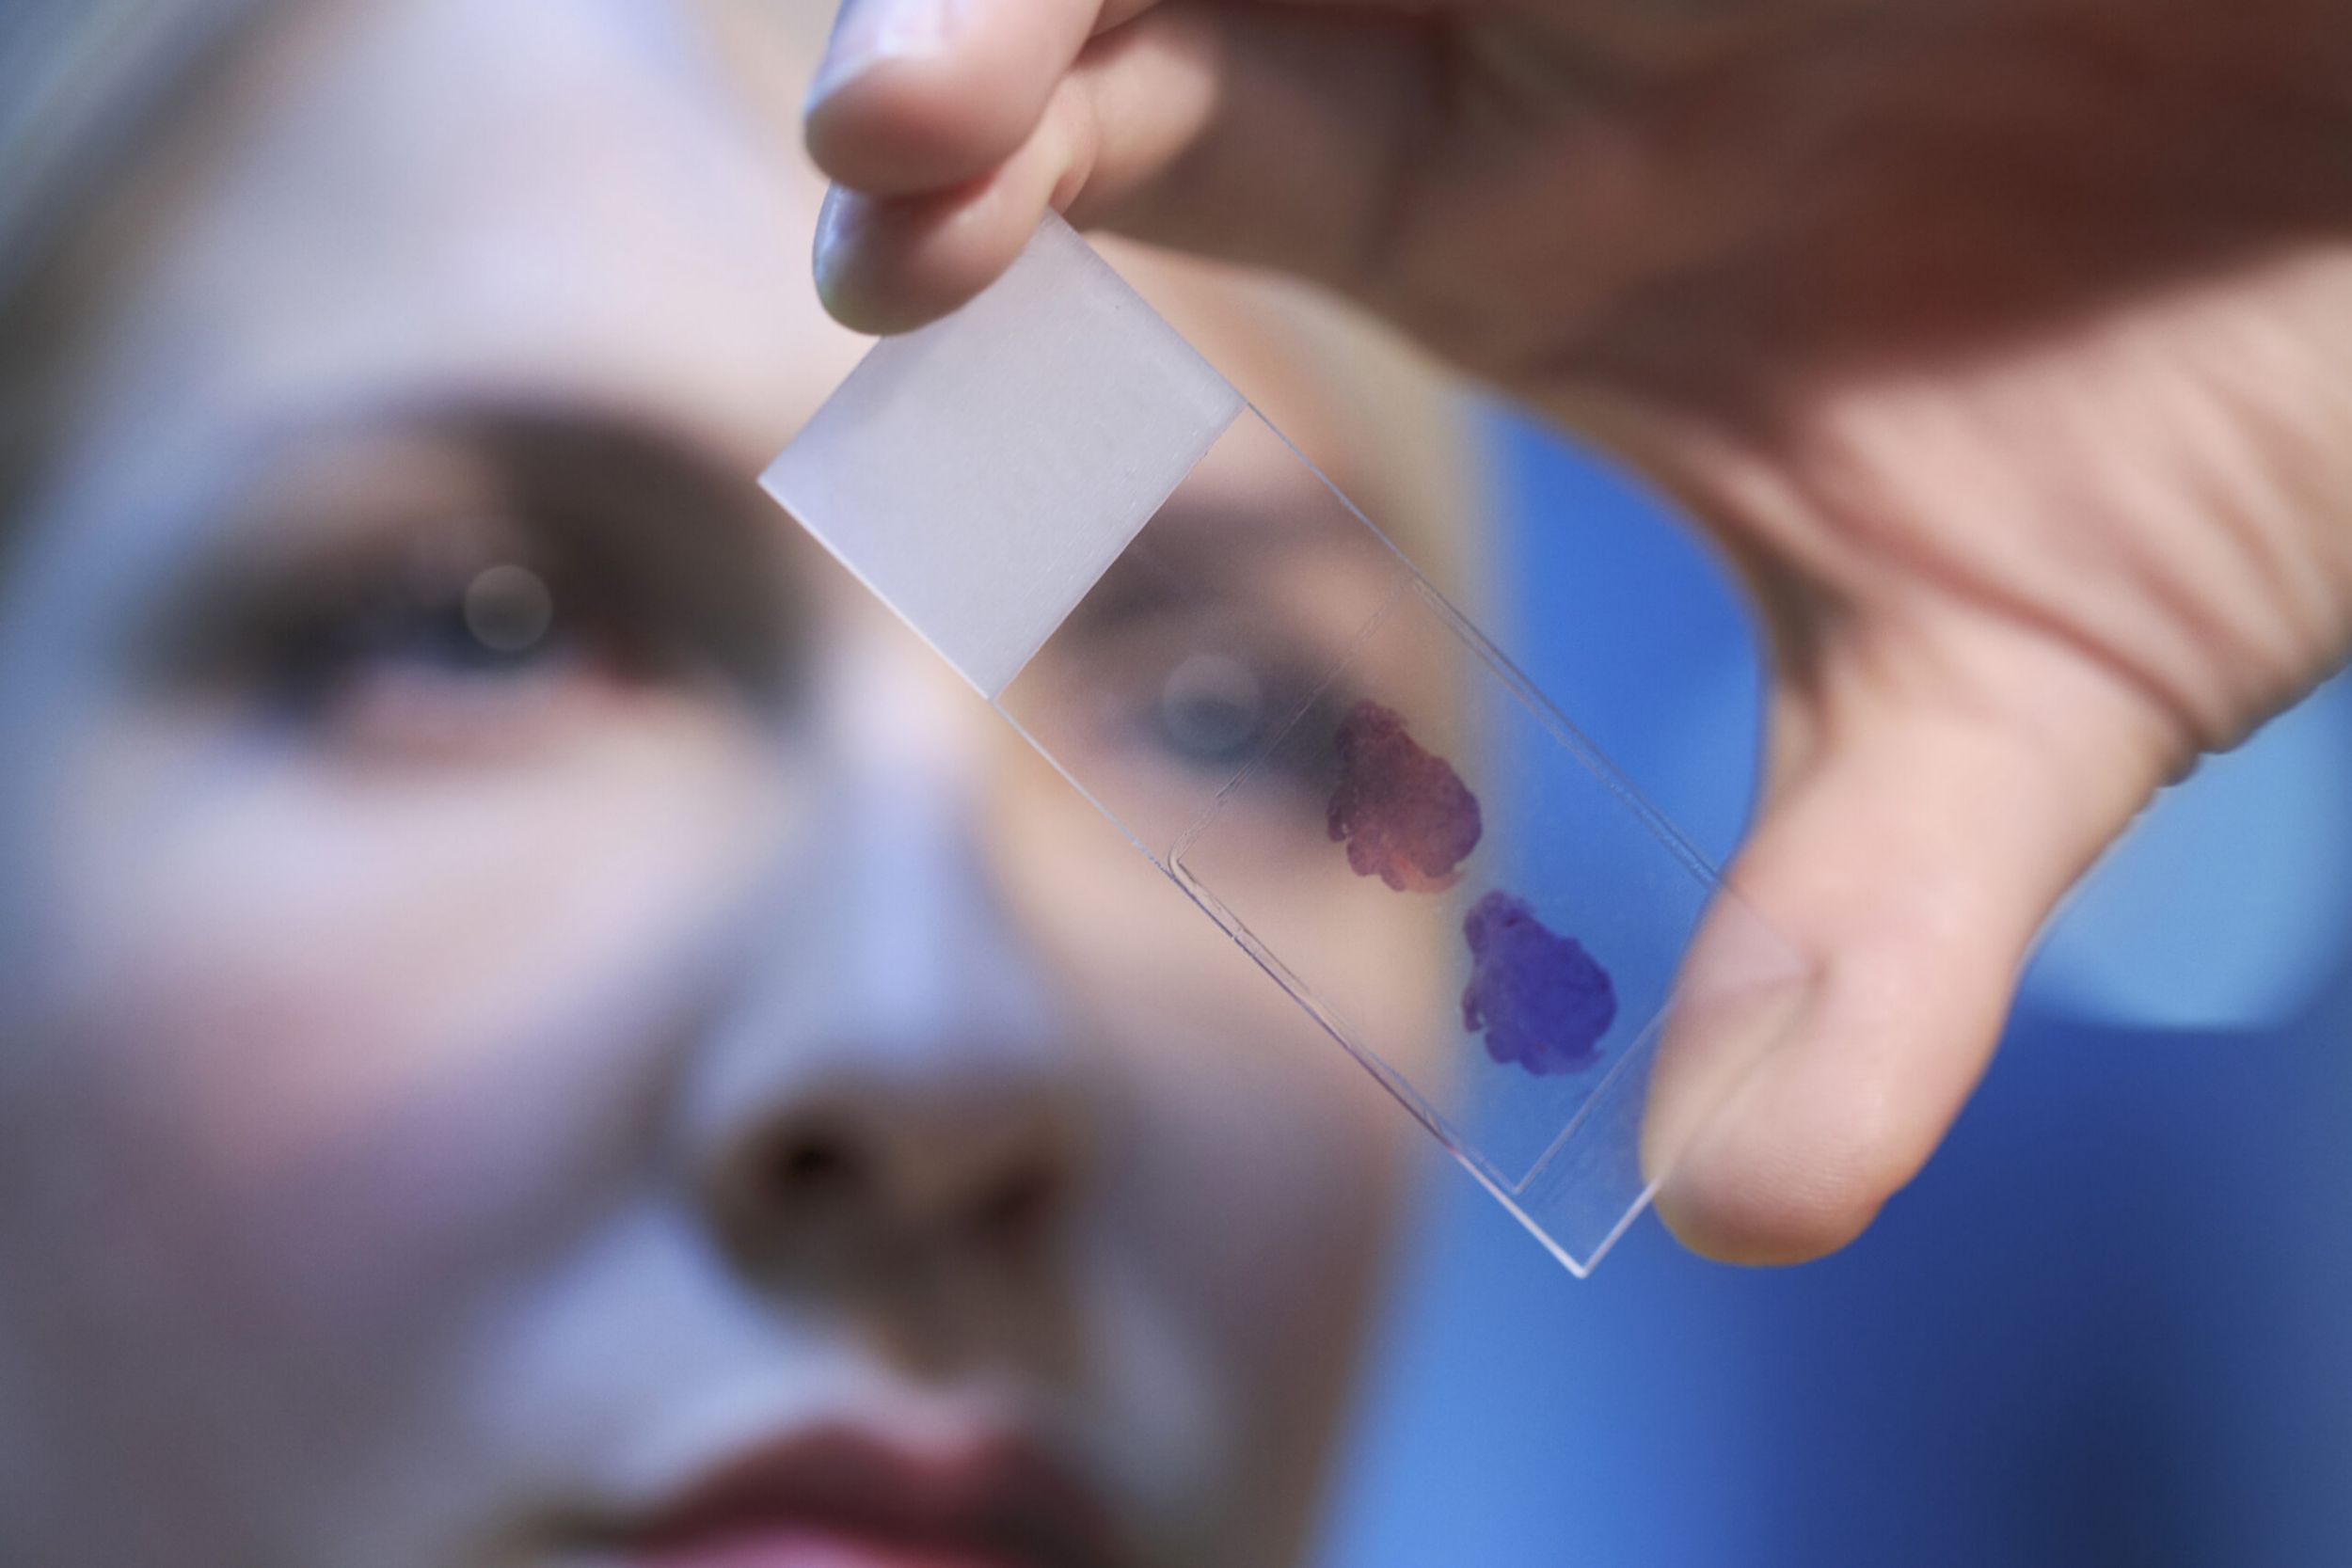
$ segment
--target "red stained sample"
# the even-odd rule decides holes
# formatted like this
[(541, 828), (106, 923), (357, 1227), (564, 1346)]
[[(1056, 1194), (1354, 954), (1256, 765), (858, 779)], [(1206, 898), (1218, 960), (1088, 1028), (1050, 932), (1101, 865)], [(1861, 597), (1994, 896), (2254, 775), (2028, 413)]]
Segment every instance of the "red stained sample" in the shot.
[(1609, 974), (1575, 941), (1547, 929), (1522, 900), (1499, 891), (1486, 894), (1465, 916), (1464, 930), (1473, 959), (1472, 975), (1461, 997), (1465, 1029), (1484, 1029), (1486, 1052), (1497, 1063), (1517, 1063), (1535, 1076), (1580, 1071), (1598, 1060), (1597, 1044), (1614, 1019), (1617, 1006)]
[(1349, 864), (1358, 875), (1377, 877), (1396, 891), (1439, 891), (1459, 879), (1459, 864), (1479, 843), (1483, 829), (1478, 800), (1446, 760), (1424, 750), (1410, 737), (1399, 714), (1376, 703), (1364, 700), (1349, 710), (1334, 739), (1342, 775), (1327, 806), (1328, 837), (1345, 843)]

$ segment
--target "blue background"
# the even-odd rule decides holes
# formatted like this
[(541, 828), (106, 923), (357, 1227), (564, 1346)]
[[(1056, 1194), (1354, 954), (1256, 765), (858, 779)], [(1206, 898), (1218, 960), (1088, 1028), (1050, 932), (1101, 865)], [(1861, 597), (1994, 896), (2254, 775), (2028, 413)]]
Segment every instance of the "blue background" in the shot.
[[(1995, 1065), (1945, 1148), (1861, 1243), (1828, 1261), (1794, 1271), (1747, 1272), (1697, 1262), (1645, 1218), (1588, 1282), (1576, 1282), (1433, 1150), (1425, 1220), (1406, 1259), (1325, 1559), (1331, 1568), (1560, 1568), (1570, 1564), (1902, 1565), (2344, 1567), (2352, 1559), (2352, 681), (2343, 679), (2165, 796), (2047, 933)], [(1596, 463), (1501, 415), (1489, 420), (1508, 527), (1496, 568), (1502, 644), (1702, 848), (1720, 861), (1736, 843), (1750, 805), (1759, 688), (1752, 631), (1711, 562), (1648, 499)]]

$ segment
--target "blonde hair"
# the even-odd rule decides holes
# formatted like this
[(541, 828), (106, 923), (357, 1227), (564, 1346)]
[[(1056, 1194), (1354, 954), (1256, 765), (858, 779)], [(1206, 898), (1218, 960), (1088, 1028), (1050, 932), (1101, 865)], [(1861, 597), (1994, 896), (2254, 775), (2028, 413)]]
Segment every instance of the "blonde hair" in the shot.
[(14, 294), (84, 204), (99, 192), (178, 103), (210, 74), (205, 68), (230, 47), (253, 5), (246, 0), (172, 5), (150, 0), (14, 0), (0, 15), (0, 301)]
[(258, 0), (10, 0), (0, 11), (0, 548), (37, 475), (58, 413), (59, 388), (78, 320), (107, 279), (107, 217), (140, 206), (135, 171), (208, 93), (264, 6)]

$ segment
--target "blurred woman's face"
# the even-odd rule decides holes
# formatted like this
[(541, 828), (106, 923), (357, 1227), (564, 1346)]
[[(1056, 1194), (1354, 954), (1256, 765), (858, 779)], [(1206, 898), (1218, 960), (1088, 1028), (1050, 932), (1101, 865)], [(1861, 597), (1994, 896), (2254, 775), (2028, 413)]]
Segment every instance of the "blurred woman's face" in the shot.
[[(1390, 1201), (1388, 1107), (1150, 866), (747, 483), (853, 357), (802, 280), (818, 189), (788, 151), (789, 103), (746, 109), (754, 40), (712, 45), (657, 5), (442, 1), (281, 27), (147, 225), (144, 259), (93, 318), (52, 488), (12, 538), (0, 626), (0, 1556), (55, 1567), (607, 1563), (748, 1567), (1278, 1562), (1295, 1552)], [(1219, 610), (1181, 604), (1103, 632), (1104, 686), (1132, 707), (1099, 765), (1197, 778), (1248, 744), (1250, 714), (1192, 712), (1155, 674)], [(1427, 985), (1422, 930), (1363, 934), (1398, 987)], [(1243, 527), (1296, 479), (1271, 473), (1200, 529)], [(1217, 646), (1278, 683), (1325, 651)], [(1240, 592), (1313, 596), (1313, 561)]]

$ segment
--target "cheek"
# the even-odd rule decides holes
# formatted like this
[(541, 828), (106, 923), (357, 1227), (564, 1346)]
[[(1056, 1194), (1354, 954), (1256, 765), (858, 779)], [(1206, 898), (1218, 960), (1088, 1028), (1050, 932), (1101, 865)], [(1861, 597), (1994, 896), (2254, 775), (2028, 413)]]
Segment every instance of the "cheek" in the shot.
[(141, 1191), (191, 1266), (246, 1308), (350, 1330), (442, 1296), (468, 1268), (514, 1259), (618, 1172), (696, 997), (692, 979), (734, 890), (755, 873), (779, 826), (771, 776), (750, 746), (692, 714), (651, 708), (568, 748), (481, 769), (330, 769), (292, 757), (221, 760), (147, 732), (87, 752), (60, 845), (69, 914), (54, 1012), (72, 1037), (67, 1061), (87, 1093), (90, 1138), (150, 1175)]

